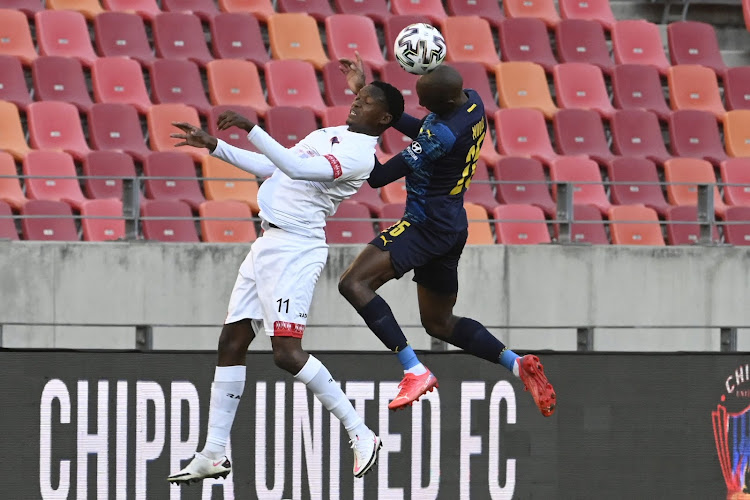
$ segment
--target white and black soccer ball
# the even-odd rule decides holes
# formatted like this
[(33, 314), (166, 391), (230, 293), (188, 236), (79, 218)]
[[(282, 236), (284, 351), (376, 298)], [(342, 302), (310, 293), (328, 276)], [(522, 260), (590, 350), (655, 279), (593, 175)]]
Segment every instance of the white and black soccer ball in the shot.
[(421, 75), (430, 72), (444, 61), (446, 54), (446, 43), (440, 31), (431, 25), (423, 23), (416, 23), (403, 28), (394, 41), (394, 53), (396, 59), (403, 69), (410, 73)]

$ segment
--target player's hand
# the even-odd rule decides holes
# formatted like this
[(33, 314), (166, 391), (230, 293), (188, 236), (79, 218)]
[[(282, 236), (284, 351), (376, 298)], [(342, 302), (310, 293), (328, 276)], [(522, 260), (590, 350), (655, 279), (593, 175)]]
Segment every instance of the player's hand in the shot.
[(365, 81), (364, 64), (358, 51), (355, 51), (356, 60), (354, 61), (344, 58), (338, 60), (340, 64), (339, 69), (346, 78), (350, 90), (356, 95), (365, 85)]
[(191, 146), (201, 148), (205, 147), (212, 151), (216, 148), (217, 143), (217, 139), (201, 129), (191, 124), (184, 122), (172, 122), (172, 125), (183, 131), (185, 133), (174, 133), (169, 136), (173, 138), (182, 139), (182, 141), (175, 144), (175, 147), (186, 146)]
[(248, 132), (250, 132), (255, 125), (252, 121), (236, 112), (231, 110), (227, 110), (219, 115), (217, 125), (219, 130), (225, 130), (233, 126), (235, 126)]

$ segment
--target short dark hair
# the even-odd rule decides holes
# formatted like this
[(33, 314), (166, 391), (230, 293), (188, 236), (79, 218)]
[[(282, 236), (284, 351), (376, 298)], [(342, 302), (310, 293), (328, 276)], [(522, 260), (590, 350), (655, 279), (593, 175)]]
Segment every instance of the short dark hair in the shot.
[(389, 125), (392, 126), (400, 119), (404, 112), (404, 100), (403, 96), (399, 90), (393, 86), (385, 82), (376, 80), (370, 83), (375, 87), (379, 88), (385, 94), (385, 101), (389, 112), (392, 116), (392, 121)]

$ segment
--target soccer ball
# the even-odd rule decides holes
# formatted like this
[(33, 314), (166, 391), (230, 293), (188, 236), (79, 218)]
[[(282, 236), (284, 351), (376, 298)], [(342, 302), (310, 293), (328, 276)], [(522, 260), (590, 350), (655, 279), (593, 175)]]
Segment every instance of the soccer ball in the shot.
[(410, 73), (421, 75), (430, 72), (444, 61), (446, 54), (446, 43), (440, 31), (431, 25), (423, 23), (416, 23), (405, 27), (398, 35), (395, 40), (394, 47), (395, 58), (404, 70)]

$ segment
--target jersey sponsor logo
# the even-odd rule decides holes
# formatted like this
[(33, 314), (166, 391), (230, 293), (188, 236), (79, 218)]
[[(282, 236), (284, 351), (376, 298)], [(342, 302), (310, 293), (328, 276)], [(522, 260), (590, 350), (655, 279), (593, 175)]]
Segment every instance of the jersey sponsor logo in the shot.
[(338, 159), (332, 155), (328, 154), (323, 156), (328, 160), (332, 167), (333, 171), (334, 180), (340, 177), (343, 172), (342, 167)]
[(418, 141), (413, 141), (411, 145), (411, 149), (414, 153), (418, 154), (422, 154), (423, 149), (421, 145)]
[(274, 335), (277, 336), (287, 337), (302, 338), (305, 329), (305, 325), (290, 322), (280, 321), (274, 321)]

